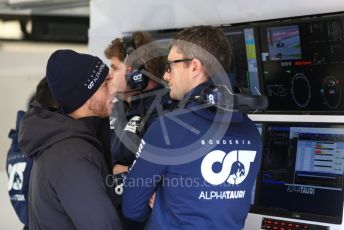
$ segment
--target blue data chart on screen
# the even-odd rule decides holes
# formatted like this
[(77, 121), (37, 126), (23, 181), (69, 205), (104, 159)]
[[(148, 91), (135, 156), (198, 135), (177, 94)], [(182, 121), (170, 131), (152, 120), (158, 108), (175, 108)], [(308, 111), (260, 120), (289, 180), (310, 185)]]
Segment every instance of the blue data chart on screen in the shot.
[(344, 148), (343, 135), (336, 135), (330, 136), (322, 134), (300, 134), (297, 149), (297, 156), (295, 170), (300, 174), (304, 173), (305, 177), (306, 176), (313, 173), (315, 174), (320, 173), (331, 174), (335, 175), (336, 174), (341, 175), (343, 172), (344, 162)]
[(293, 184), (299, 184), (326, 189), (342, 190), (342, 179), (344, 168), (344, 135), (342, 130), (327, 128), (325, 134), (323, 129), (316, 128), (303, 130), (303, 128), (296, 128), (290, 131), (291, 136), (295, 135), (298, 140), (296, 150), (295, 172)]

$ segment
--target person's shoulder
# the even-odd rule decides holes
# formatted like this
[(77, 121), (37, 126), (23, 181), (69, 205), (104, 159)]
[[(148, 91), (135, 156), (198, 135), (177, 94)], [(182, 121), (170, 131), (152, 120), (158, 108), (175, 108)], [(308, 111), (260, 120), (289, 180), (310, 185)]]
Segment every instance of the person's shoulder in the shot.
[(66, 174), (75, 172), (75, 170), (86, 170), (91, 168), (95, 168), (100, 169), (104, 167), (102, 159), (102, 155), (100, 151), (86, 141), (79, 138), (69, 138), (54, 144), (49, 148), (43, 150), (41, 154), (37, 159), (37, 166), (45, 171), (47, 177), (56, 179), (62, 173)]
[(61, 161), (65, 160), (63, 159), (67, 159), (70, 161), (77, 161), (81, 159), (82, 158), (95, 158), (93, 157), (99, 158), (96, 156), (100, 155), (100, 150), (94, 145), (85, 139), (77, 137), (73, 137), (71, 138), (67, 138), (56, 143), (51, 146), (51, 148), (47, 149), (45, 154), (49, 154), (52, 158), (57, 158)]
[(185, 114), (179, 109), (180, 110), (171, 111), (173, 112), (164, 113), (156, 117), (154, 118), (156, 119), (152, 119), (152, 122), (150, 126), (150, 129), (157, 129), (157, 128), (161, 129), (162, 127), (166, 127), (167, 129), (171, 129), (175, 128), (176, 122), (177, 121), (181, 119), (185, 120)]
[(194, 131), (198, 125), (198, 120), (199, 118), (188, 111), (184, 110), (177, 110), (160, 116), (152, 122), (144, 136), (144, 140), (151, 145), (161, 148), (173, 148), (184, 145), (186, 141), (195, 138), (193, 137), (198, 135)]
[(241, 122), (233, 123), (230, 124), (227, 131), (238, 136), (241, 136), (245, 138), (248, 138), (256, 140), (261, 139), (260, 137), (261, 135), (255, 123), (245, 114), (244, 114)]

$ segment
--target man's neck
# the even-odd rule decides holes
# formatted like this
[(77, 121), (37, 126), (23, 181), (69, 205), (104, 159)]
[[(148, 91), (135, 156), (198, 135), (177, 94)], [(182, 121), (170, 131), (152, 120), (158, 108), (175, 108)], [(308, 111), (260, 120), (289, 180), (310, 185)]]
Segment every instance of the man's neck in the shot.
[(204, 75), (198, 78), (194, 81), (193, 81), (189, 91), (188, 90), (187, 94), (192, 91), (197, 87), (202, 84), (208, 81), (210, 79)]
[(72, 117), (74, 119), (79, 119), (85, 117), (94, 116), (94, 114), (88, 109), (84, 106), (81, 107), (71, 113), (68, 114), (68, 116)]

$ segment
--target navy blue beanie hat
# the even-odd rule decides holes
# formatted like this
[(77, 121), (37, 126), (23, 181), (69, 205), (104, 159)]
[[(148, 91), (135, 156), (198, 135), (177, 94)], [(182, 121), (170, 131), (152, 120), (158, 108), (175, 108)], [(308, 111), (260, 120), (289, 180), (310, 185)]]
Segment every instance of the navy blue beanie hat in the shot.
[(64, 113), (68, 114), (79, 108), (94, 94), (104, 81), (108, 75), (109, 69), (105, 63), (100, 58), (91, 55), (78, 53), (72, 50), (65, 49), (67, 50), (57, 50), (49, 58), (46, 69), (46, 76), (49, 87), (54, 97), (60, 104)]

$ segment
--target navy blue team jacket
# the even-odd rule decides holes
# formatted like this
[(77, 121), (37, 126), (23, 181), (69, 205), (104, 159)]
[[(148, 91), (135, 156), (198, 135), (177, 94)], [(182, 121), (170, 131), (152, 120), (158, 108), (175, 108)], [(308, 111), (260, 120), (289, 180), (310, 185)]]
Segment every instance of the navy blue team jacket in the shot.
[(7, 155), (6, 168), (9, 179), (8, 183), (8, 187), (9, 197), (12, 204), (18, 217), (23, 224), (28, 226), (28, 194), (30, 175), (33, 161), (26, 156), (18, 147), (18, 140), (19, 124), (22, 118), (26, 113), (23, 111), (18, 111), (17, 116), (16, 124), (16, 128), (11, 130), (9, 134), (9, 138), (13, 140)]
[[(168, 91), (164, 87), (160, 87), (147, 91), (143, 92), (131, 98), (130, 108), (126, 103), (122, 101), (116, 102), (113, 112), (110, 118), (110, 121), (113, 132), (111, 141), (112, 167), (116, 164), (131, 166), (135, 159), (135, 154), (142, 138), (147, 129), (158, 116), (173, 109), (175, 105), (175, 101), (171, 100), (168, 95)], [(114, 180), (112, 185), (114, 188), (115, 192), (114, 196), (119, 207), (121, 207), (121, 196), (123, 192), (123, 179), (127, 173), (121, 173), (114, 176)], [(122, 218), (122, 221), (125, 229), (144, 229), (145, 223), (138, 223)]]
[[(258, 172), (261, 159), (261, 142), (260, 135), (255, 125), (247, 116), (237, 112), (229, 112), (217, 111), (213, 108), (206, 108), (197, 102), (189, 101), (184, 108), (165, 115), (151, 125), (143, 139), (136, 154), (137, 158), (126, 177), (122, 204), (123, 213), (127, 218), (137, 221), (143, 221), (149, 217), (150, 211), (148, 203), (151, 196), (155, 191), (156, 197), (149, 224), (149, 229), (229, 229), (234, 230), (243, 228), (250, 207), (251, 191)], [(192, 98), (200, 93), (205, 84), (201, 84), (184, 98)]]
[(119, 164), (127, 166), (131, 166), (131, 165), (135, 159), (135, 153), (146, 130), (157, 117), (168, 111), (174, 110), (175, 102), (169, 98), (167, 90), (161, 87), (159, 87), (152, 90), (143, 92), (137, 95), (132, 98), (130, 107), (127, 106), (125, 102), (120, 101), (115, 104), (114, 110), (111, 119), (115, 122), (111, 125), (114, 131), (112, 137), (111, 143), (112, 161), (112, 165)]

